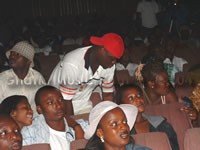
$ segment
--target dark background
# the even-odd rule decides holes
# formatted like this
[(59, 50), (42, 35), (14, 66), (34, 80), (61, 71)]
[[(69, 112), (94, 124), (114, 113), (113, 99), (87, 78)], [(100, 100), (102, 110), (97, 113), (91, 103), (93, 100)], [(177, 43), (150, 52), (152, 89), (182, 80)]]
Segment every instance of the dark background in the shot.
[[(0, 0), (0, 17), (3, 18), (11, 17), (19, 19), (34, 17), (50, 17), (73, 16), (81, 16), (94, 15), (92, 14), (103, 16), (112, 16), (110, 17), (126, 16), (131, 17), (132, 15), (135, 11), (137, 3), (140, 0)], [(200, 20), (200, 11), (199, 7), (200, 5), (200, 1), (198, 0), (184, 0), (184, 1), (190, 12), (190, 16), (191, 20), (195, 20), (196, 21)], [(156, 0), (165, 7), (171, 0)]]

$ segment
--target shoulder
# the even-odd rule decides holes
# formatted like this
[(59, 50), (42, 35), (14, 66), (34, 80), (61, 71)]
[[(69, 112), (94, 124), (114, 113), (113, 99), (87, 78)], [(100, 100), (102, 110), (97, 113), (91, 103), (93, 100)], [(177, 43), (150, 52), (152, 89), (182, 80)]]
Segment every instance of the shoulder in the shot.
[(34, 75), (35, 78), (38, 78), (36, 77), (40, 78), (44, 79), (44, 78), (41, 73), (36, 70), (32, 68), (30, 68), (30, 73)]
[(78, 70), (82, 68), (83, 70), (85, 62), (85, 61), (84, 57), (85, 59), (85, 55), (88, 50), (91, 46), (86, 46), (88, 47), (79, 48), (72, 51), (66, 54), (61, 62), (61, 66), (66, 69), (66, 68), (70, 69), (68, 68), (72, 69), (75, 68), (73, 69), (78, 69)]
[(10, 70), (7, 70), (3, 72), (0, 73), (0, 81), (2, 84), (3, 85), (0, 85), (1, 86), (5, 86), (3, 84), (4, 83), (8, 82), (8, 79), (11, 78), (15, 77), (14, 73), (13, 73), (12, 69), (8, 69)]
[(171, 89), (167, 95), (166, 96), (166, 101), (167, 103), (178, 102), (178, 98), (175, 92)]
[(4, 71), (0, 73), (0, 77), (5, 76), (12, 73), (12, 69), (10, 69), (5, 71)]
[(80, 59), (83, 59), (85, 55), (85, 54), (87, 51), (91, 46), (86, 46), (88, 47), (84, 47), (73, 50), (66, 54), (63, 59), (63, 62), (76, 62), (77, 60), (80, 61)]

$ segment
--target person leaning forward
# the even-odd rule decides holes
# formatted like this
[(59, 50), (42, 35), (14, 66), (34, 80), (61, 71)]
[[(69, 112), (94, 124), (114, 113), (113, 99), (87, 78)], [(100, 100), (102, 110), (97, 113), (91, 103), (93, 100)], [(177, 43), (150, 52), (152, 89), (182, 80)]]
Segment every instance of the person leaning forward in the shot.
[(66, 54), (63, 59), (57, 65), (53, 71), (48, 82), (48, 84), (52, 85), (60, 89), (63, 96), (66, 101), (67, 113), (69, 115), (87, 113), (92, 109), (92, 103), (90, 97), (95, 87), (100, 86), (102, 89), (102, 100), (108, 100), (113, 101), (113, 89), (114, 91), (113, 83), (113, 79), (115, 68), (116, 60), (122, 56), (124, 52), (124, 43), (122, 39), (118, 34), (114, 33), (106, 33), (102, 37), (90, 36), (90, 42), (94, 45), (76, 49)]

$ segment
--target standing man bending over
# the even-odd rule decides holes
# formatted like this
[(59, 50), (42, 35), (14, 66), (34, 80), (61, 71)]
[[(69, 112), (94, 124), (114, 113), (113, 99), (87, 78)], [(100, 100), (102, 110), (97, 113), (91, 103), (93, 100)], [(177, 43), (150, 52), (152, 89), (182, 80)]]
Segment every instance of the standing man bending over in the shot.
[(97, 37), (93, 36), (90, 38), (90, 42), (95, 45), (76, 49), (72, 51), (65, 55), (62, 61), (61, 60), (52, 73), (48, 83), (60, 89), (63, 96), (66, 101), (67, 113), (69, 115), (87, 113), (92, 109), (92, 103), (90, 97), (94, 89), (99, 85), (102, 89), (102, 100), (108, 100), (113, 101), (113, 93), (114, 89), (113, 84), (113, 79), (115, 68), (116, 60), (122, 56), (124, 52), (124, 44), (122, 38), (118, 35), (114, 33), (107, 33), (101, 37)]

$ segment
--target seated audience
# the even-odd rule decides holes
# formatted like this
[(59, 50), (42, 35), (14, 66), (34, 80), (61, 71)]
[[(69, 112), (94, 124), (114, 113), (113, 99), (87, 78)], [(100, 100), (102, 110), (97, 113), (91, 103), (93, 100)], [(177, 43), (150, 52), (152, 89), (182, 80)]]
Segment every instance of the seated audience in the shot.
[(71, 119), (66, 120), (65, 117), (66, 113), (66, 109), (64, 104), (64, 100), (62, 95), (60, 91), (56, 88), (52, 86), (47, 85), (47, 86), (42, 87), (36, 92), (35, 99), (36, 106), (38, 111), (39, 115), (35, 117), (31, 126), (27, 126), (23, 128), (22, 132), (23, 138), (23, 145), (28, 145), (40, 143), (45, 143), (50, 144), (51, 149), (54, 150), (69, 150), (70, 146), (70, 142), (78, 138), (83, 138), (83, 132), (79, 124), (75, 121)]
[(134, 84), (129, 84), (131, 85), (125, 85), (120, 87), (116, 93), (116, 99), (118, 104), (130, 104), (137, 107), (138, 109), (138, 114), (136, 118), (136, 121), (133, 128), (131, 130), (131, 134), (141, 133), (152, 132), (165, 132), (167, 135), (169, 139), (172, 149), (173, 150), (179, 150), (179, 147), (176, 133), (173, 128), (172, 125), (167, 122), (166, 118), (165, 118), (161, 116), (157, 116), (143, 113), (145, 112), (145, 107), (143, 94), (141, 89), (138, 85)]
[(0, 92), (1, 90), (0, 98), (0, 102), (7, 97), (13, 95), (25, 95), (28, 99), (31, 106), (34, 112), (36, 112), (35, 109), (36, 111), (34, 100), (35, 92), (36, 92), (38, 88), (45, 84), (45, 81), (41, 74), (32, 68), (34, 65), (33, 59), (34, 57), (34, 49), (29, 43), (25, 41), (22, 41), (15, 44), (13, 48), (6, 52), (6, 55), (9, 60), (9, 65), (12, 68), (1, 73), (0, 74)]
[(176, 56), (175, 53), (175, 45), (176, 47), (175, 39), (173, 37), (169, 36), (168, 38), (167, 36), (165, 43), (166, 41), (165, 54), (165, 58), (163, 62), (167, 68), (168, 73), (170, 81), (172, 84), (173, 85), (177, 84), (178, 85), (182, 85), (184, 82), (184, 67), (187, 63), (188, 65), (188, 61), (187, 61), (181, 57)]
[(141, 146), (134, 144), (132, 139), (130, 136), (130, 130), (133, 126), (137, 115), (137, 108), (127, 104), (117, 105), (116, 103), (109, 101), (104, 101), (99, 103), (91, 110), (91, 111), (89, 115), (89, 125), (87, 129), (86, 130), (84, 137), (89, 140), (87, 144), (85, 149), (88, 150), (109, 150), (113, 149), (120, 150), (149, 150), (149, 148)]
[[(139, 78), (143, 80), (141, 81), (144, 85), (144, 90), (142, 90), (146, 93), (144, 93), (145, 99), (149, 104), (166, 104), (176, 102), (178, 102), (178, 98), (170, 85), (168, 76), (166, 71), (163, 65), (163, 63), (156, 61), (154, 62), (152, 62), (145, 65), (141, 68), (140, 67), (141, 72), (138, 74), (142, 77)], [(137, 76), (136, 78), (138, 78)]]
[(21, 129), (25, 126), (31, 125), (32, 124), (33, 112), (27, 98), (25, 96), (19, 95), (13, 95), (8, 97), (3, 100), (0, 106), (0, 112), (10, 115), (16, 122), (20, 128)]
[(21, 135), (19, 126), (16, 123), (9, 115), (3, 114), (1, 112), (0, 117), (0, 149), (3, 150), (21, 150), (22, 146), (22, 135)]

